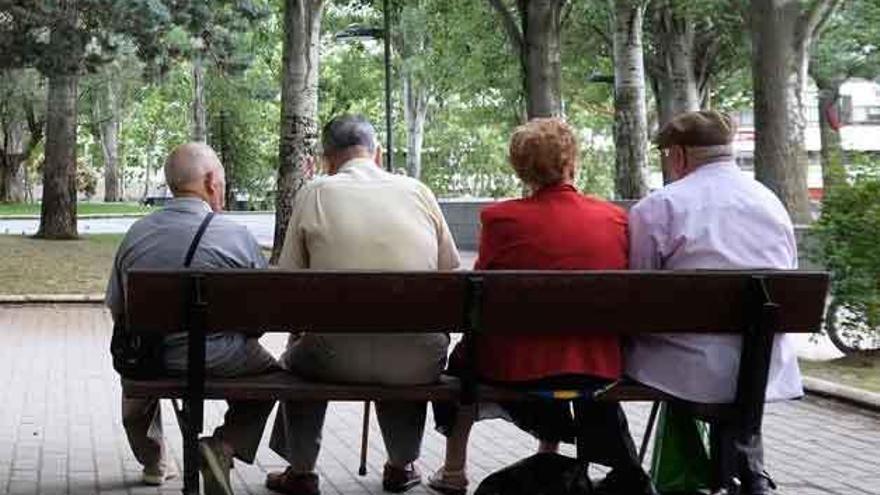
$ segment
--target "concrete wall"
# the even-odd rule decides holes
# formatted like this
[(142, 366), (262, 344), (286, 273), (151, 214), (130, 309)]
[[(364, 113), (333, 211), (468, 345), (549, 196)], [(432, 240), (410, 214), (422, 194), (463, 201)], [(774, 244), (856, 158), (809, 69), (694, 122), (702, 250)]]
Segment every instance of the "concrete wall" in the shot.
[[(498, 201), (490, 199), (478, 199), (468, 200), (452, 199), (450, 200), (441, 200), (440, 205), (459, 250), (466, 251), (477, 251), (479, 243), (479, 213), (481, 209)], [(799, 267), (803, 270), (822, 270), (821, 266), (810, 260), (810, 253), (815, 247), (815, 240), (810, 237), (808, 226), (798, 226), (795, 230), (799, 252)], [(615, 203), (627, 210), (633, 205), (636, 201), (621, 201)]]

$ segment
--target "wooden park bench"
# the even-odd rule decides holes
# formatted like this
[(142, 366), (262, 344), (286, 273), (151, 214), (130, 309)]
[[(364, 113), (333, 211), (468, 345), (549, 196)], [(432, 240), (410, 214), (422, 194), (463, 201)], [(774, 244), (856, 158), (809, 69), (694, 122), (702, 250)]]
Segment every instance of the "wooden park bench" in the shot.
[[(186, 377), (146, 381), (122, 380), (124, 396), (136, 398), (172, 398), (184, 440), (184, 494), (199, 493), (197, 441), (203, 427), (203, 401), (209, 399), (369, 401), (386, 400), (451, 401), (536, 400), (537, 394), (481, 384), (474, 372), (481, 357), (471, 345), (466, 373), (460, 380), (445, 377), (436, 384), (420, 386), (351, 385), (309, 382), (283, 372), (237, 379), (205, 379), (205, 334), (218, 331), (234, 331), (257, 337), (265, 332), (382, 333), (460, 332), (468, 336), (491, 334), (602, 333), (625, 336), (666, 332), (719, 333), (741, 334), (744, 342), (735, 403), (725, 406), (733, 414), (752, 419), (762, 417), (773, 335), (782, 332), (816, 332), (820, 329), (828, 282), (826, 273), (767, 271), (638, 272), (634, 271), (579, 272), (568, 271), (352, 272), (224, 270), (140, 270), (127, 273), (127, 323), (132, 332), (189, 333), (189, 365)], [(663, 401), (675, 399), (648, 387), (623, 381), (592, 395), (598, 401)]]

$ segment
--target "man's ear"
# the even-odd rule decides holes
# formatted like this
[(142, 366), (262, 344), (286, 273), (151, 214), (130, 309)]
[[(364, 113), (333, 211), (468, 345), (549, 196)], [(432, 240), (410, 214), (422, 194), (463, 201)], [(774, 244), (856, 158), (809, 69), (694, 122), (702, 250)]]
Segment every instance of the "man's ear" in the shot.
[(381, 168), (384, 168), (383, 163), (383, 153), (381, 145), (377, 145), (375, 150), (373, 159), (376, 165)]
[(209, 197), (215, 193), (215, 171), (210, 171), (205, 174), (203, 181), (204, 190), (205, 190)]

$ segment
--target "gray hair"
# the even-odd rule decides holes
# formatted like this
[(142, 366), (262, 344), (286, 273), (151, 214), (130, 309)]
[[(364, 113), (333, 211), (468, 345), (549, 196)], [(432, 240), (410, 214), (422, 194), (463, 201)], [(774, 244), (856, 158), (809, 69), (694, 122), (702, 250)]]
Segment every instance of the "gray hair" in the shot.
[(322, 144), (324, 153), (331, 153), (341, 151), (351, 147), (360, 146), (365, 148), (372, 154), (377, 148), (377, 140), (375, 128), (364, 115), (343, 115), (333, 119), (324, 126), (322, 133)]

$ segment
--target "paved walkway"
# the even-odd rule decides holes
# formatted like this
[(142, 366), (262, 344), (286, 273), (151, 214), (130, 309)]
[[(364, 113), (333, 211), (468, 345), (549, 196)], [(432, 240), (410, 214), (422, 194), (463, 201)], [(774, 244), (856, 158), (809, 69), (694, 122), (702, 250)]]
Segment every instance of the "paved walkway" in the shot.
[[(128, 450), (120, 423), (118, 378), (112, 372), (107, 351), (110, 327), (106, 311), (95, 306), (22, 307), (0, 306), (0, 461), (0, 494), (144, 494), (179, 493), (180, 482), (172, 482), (161, 489), (138, 486), (140, 468)], [(797, 402), (769, 406), (766, 421), (768, 463), (781, 486), (781, 493), (789, 495), (833, 494), (845, 495), (880, 494), (880, 416), (828, 401), (810, 398)], [(381, 470), (385, 452), (374, 420), (371, 434), (369, 475), (363, 478), (356, 476), (361, 404), (340, 403), (331, 405), (320, 462), (323, 492), (327, 494), (381, 493)], [(471, 476), (475, 481), (500, 468), (530, 454), (535, 442), (502, 420), (477, 424), (471, 443)], [(266, 471), (283, 467), (282, 459), (263, 447), (254, 466), (238, 465), (233, 478), (237, 494), (267, 494), (262, 485)], [(439, 466), (443, 448), (442, 437), (430, 430), (426, 435), (421, 467), (424, 474)], [(647, 414), (646, 404), (626, 406), (634, 433), (639, 437)], [(173, 454), (180, 461), (180, 441), (169, 410), (165, 416)], [(220, 403), (209, 403), (207, 427), (216, 426), (225, 407)], [(269, 336), (266, 344), (276, 351), (284, 344), (281, 335)], [(412, 493), (431, 493), (425, 487)]]

